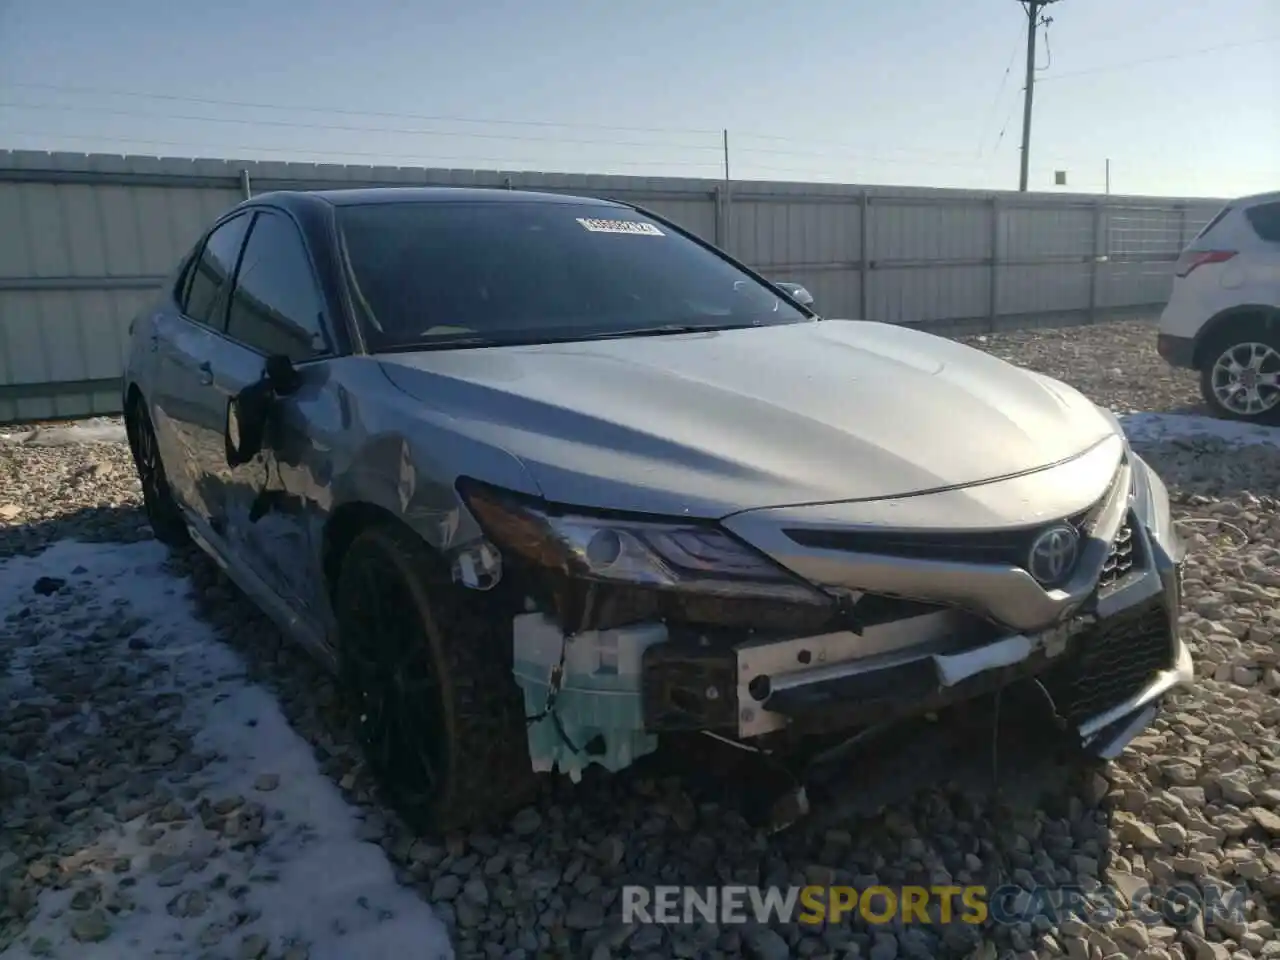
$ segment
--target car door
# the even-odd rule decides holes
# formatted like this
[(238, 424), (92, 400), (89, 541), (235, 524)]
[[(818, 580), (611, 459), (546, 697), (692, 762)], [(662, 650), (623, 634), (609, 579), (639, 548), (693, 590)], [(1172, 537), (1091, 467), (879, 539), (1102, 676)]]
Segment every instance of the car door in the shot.
[(211, 364), (230, 298), (235, 270), (253, 214), (243, 211), (213, 227), (200, 246), (178, 288), (175, 310), (162, 311), (155, 319), (150, 339), (155, 358), (152, 416), (170, 484), (178, 500), (208, 523), (216, 509), (209, 501), (210, 483), (202, 474), (202, 458), (197, 450), (207, 416), (208, 391), (212, 380)]
[[(202, 473), (218, 477), (218, 535), (276, 595), (297, 609), (303, 608), (308, 592), (311, 538), (306, 506), (309, 501), (300, 473), (291, 465), (303, 463), (310, 440), (308, 409), (325, 380), (322, 362), (333, 355), (332, 340), (326, 328), (322, 296), (301, 232), (287, 212), (272, 208), (260, 209), (250, 229), (231, 293), (224, 332), (212, 348), (212, 388), (208, 414), (202, 425)], [(227, 464), (225, 440), (227, 405), (230, 398), (262, 376), (268, 356), (287, 356), (301, 375), (298, 393), (274, 399), (262, 451), (250, 462), (233, 468)]]

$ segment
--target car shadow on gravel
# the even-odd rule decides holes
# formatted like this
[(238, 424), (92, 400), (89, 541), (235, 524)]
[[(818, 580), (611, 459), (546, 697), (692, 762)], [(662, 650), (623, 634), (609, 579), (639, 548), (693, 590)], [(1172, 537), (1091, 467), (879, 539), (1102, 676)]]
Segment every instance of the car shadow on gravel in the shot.
[[(376, 798), (331, 678), (303, 651), (282, 640), (276, 628), (196, 549), (169, 552), (174, 575), (189, 577), (198, 613), (245, 659), (247, 678), (272, 690), (295, 731), (309, 742), (319, 767), (363, 814), (368, 839), (384, 846), (402, 882), (419, 890), (452, 929), (462, 957), (499, 934), (519, 947), (492, 903), (477, 910), (440, 878), (473, 874), (493, 888), (509, 883), (545, 885), (532, 910), (512, 905), (509, 916), (535, 923), (566, 956), (757, 956), (837, 956), (855, 943), (864, 957), (963, 957), (984, 941), (1027, 951), (1057, 920), (1020, 915), (983, 923), (869, 924), (860, 917), (837, 926), (689, 924), (622, 926), (618, 898), (623, 884), (742, 885), (964, 886), (1096, 888), (1109, 862), (1111, 830), (1107, 781), (1098, 769), (1065, 762), (1061, 744), (1031, 702), (1009, 694), (899, 728), (845, 757), (825, 781), (807, 786), (811, 811), (785, 830), (771, 832), (770, 812), (791, 783), (776, 765), (703, 737), (682, 737), (618, 775), (592, 769), (579, 785), (548, 776), (539, 802), (496, 831), (445, 837), (415, 837)], [(0, 556), (35, 553), (64, 537), (105, 543), (150, 540), (150, 530), (139, 508), (98, 508), (67, 514), (52, 521), (0, 528)], [(20, 703), (0, 708), (11, 716)]]

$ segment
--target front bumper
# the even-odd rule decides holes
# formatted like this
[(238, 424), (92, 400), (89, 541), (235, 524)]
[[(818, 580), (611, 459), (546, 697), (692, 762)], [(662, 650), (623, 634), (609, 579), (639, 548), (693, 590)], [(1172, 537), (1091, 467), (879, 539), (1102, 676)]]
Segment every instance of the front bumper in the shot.
[[(1179, 634), (1182, 546), (1174, 531), (1163, 486), (1140, 459), (1133, 456), (1122, 474), (1129, 495), (1119, 500), (1110, 554), (1088, 594), (1063, 599), (1063, 613), (1048, 628), (1001, 631), (959, 606), (925, 605), (912, 614), (870, 626), (813, 636), (756, 638), (744, 633), (697, 631), (657, 622), (566, 636), (552, 619), (539, 613), (522, 614), (514, 620), (515, 675), (525, 697), (531, 759), (536, 770), (560, 769), (577, 779), (585, 766), (594, 762), (616, 771), (656, 748), (659, 734), (700, 729), (743, 740), (784, 732), (802, 734), (843, 730), (903, 719), (957, 704), (1021, 680), (1037, 680), (1084, 749), (1107, 759), (1118, 754), (1150, 721), (1167, 693), (1193, 680), (1191, 657)], [(1117, 549), (1123, 550), (1124, 565), (1114, 567)]]

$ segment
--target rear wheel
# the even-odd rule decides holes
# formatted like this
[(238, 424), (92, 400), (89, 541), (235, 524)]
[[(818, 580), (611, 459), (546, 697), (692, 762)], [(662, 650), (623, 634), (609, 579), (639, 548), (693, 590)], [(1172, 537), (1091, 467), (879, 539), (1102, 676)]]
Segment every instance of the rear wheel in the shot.
[(1216, 415), (1229, 419), (1268, 424), (1280, 424), (1280, 335), (1261, 319), (1251, 319), (1234, 324), (1207, 344), (1201, 366), (1201, 392), (1206, 403)]
[(522, 697), (511, 672), (511, 630), (453, 584), (421, 540), (409, 530), (386, 523), (358, 533), (344, 555), (335, 591), (343, 686), (352, 708), (365, 757), (385, 797), (415, 830), (435, 832), (478, 826), (509, 814), (533, 798), (538, 783), (530, 765)]
[(169, 547), (181, 547), (189, 542), (190, 536), (185, 519), (171, 491), (152, 424), (144, 402), (139, 396), (130, 406), (128, 416), (128, 434), (132, 453), (142, 489), (146, 516), (157, 540)]

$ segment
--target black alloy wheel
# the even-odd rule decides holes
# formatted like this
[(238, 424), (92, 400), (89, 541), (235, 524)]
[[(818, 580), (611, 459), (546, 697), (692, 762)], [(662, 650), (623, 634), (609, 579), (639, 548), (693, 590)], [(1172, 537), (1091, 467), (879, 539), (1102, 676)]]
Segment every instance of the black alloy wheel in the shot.
[(429, 834), (482, 825), (510, 814), (533, 798), (538, 785), (530, 763), (523, 697), (512, 676), (511, 621), (494, 615), (485, 597), (470, 597), (440, 569), (441, 561), (412, 530), (391, 522), (370, 527), (357, 535), (344, 554), (334, 597), (340, 645), (341, 682), (367, 763), (386, 799), (413, 828)]

